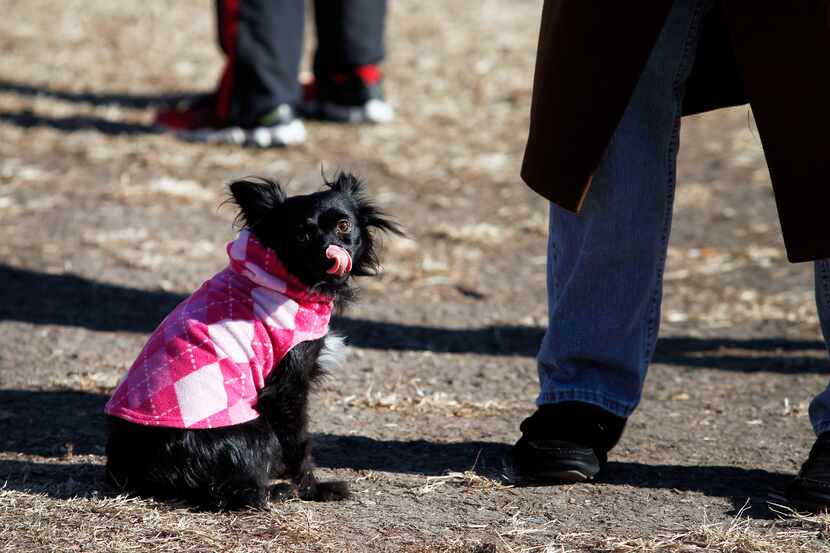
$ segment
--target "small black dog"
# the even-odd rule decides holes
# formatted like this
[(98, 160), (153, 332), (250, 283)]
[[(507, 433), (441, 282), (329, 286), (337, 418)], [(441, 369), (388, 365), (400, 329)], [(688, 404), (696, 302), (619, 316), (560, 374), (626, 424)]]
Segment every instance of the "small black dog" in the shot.
[[(377, 274), (378, 262), (372, 229), (402, 234), (399, 227), (367, 200), (362, 182), (350, 174), (341, 173), (321, 192), (288, 198), (279, 183), (263, 179), (238, 180), (230, 184), (231, 197), (240, 209), (237, 219), (262, 252), (269, 252), (259, 268), (246, 265), (232, 243), (229, 247), (231, 266), (208, 282), (168, 316), (150, 340), (125, 380), (135, 382), (131, 388), (122, 382), (107, 407), (110, 430), (107, 448), (107, 480), (121, 490), (135, 494), (182, 500), (209, 509), (263, 508), (270, 498), (270, 477), (289, 476), (295, 497), (320, 501), (344, 499), (349, 494), (346, 482), (317, 482), (313, 472), (307, 410), (310, 389), (327, 371), (341, 363), (344, 351), (342, 338), (326, 332), (331, 303), (338, 311), (356, 296), (349, 277)], [(225, 305), (224, 282), (212, 292), (209, 284), (233, 269), (231, 289), (249, 277), (259, 283), (270, 278), (267, 267), (274, 252), (286, 271), (287, 288), (301, 290), (294, 297), (329, 298), (329, 303), (313, 303), (303, 313), (319, 331), (289, 343), (281, 360), (275, 354), (272, 366), (262, 368), (263, 379), (251, 393), (249, 406), (241, 402), (232, 407), (230, 398), (220, 414), (199, 402), (210, 403), (218, 392), (224, 401), (235, 392), (222, 389), (232, 381), (227, 368), (240, 358), (248, 368), (245, 351), (262, 346), (262, 336), (249, 333), (247, 341), (239, 338), (248, 322), (228, 324), (224, 316), (180, 323), (180, 309), (199, 294), (208, 294), (208, 306)], [(195, 379), (192, 374), (174, 383), (160, 382), (158, 369), (146, 368), (153, 339), (170, 341), (160, 343), (162, 354), (174, 348), (182, 360), (210, 354), (217, 360)], [(253, 307), (257, 318), (284, 319), (285, 305), (266, 301)], [(179, 343), (165, 335), (164, 326), (177, 326), (193, 345)], [(130, 395), (147, 387), (150, 407)], [(218, 376), (218, 388), (211, 388), (210, 375)], [(282, 328), (268, 331), (280, 341)], [(143, 408), (152, 410), (153, 416), (136, 414)], [(193, 311), (210, 316), (208, 307)], [(245, 376), (255, 381), (258, 377), (249, 370)], [(264, 289), (254, 284), (254, 296)], [(120, 410), (110, 407), (120, 401)], [(282, 464), (277, 461), (281, 446)], [(241, 418), (246, 422), (227, 424)], [(220, 325), (208, 325), (221, 318)]]

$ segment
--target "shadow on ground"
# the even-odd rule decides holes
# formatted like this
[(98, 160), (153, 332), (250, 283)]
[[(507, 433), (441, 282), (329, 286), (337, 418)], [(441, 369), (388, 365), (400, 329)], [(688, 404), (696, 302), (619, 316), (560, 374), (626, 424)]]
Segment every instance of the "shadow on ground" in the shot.
[(194, 96), (196, 93), (150, 94), (137, 94), (129, 92), (111, 92), (105, 93), (90, 91), (77, 92), (58, 89), (46, 86), (38, 86), (6, 80), (0, 80), (0, 94), (12, 94), (27, 97), (44, 97), (74, 103), (79, 103), (97, 106), (115, 106), (133, 109), (141, 109), (169, 105)]
[(39, 127), (44, 127), (59, 131), (68, 132), (91, 130), (108, 135), (160, 134), (164, 130), (152, 125), (113, 120), (89, 115), (75, 115), (63, 117), (56, 117), (37, 114), (29, 109), (16, 112), (0, 111), (0, 122), (20, 127), (25, 129)]
[(17, 491), (44, 494), (54, 498), (64, 499), (73, 497), (93, 495), (104, 490), (103, 481), (104, 472), (103, 465), (85, 462), (78, 462), (67, 458), (64, 462), (37, 462), (21, 460), (0, 460), (0, 488)]
[[(760, 519), (770, 519), (779, 517), (776, 513), (770, 510), (769, 503), (781, 505), (784, 490), (794, 475), (732, 466), (688, 465), (653, 465), (638, 463), (610, 461), (595, 483), (601, 486), (627, 486), (646, 489), (699, 493), (711, 497), (728, 499), (733, 506), (732, 515), (736, 515), (740, 512), (744, 516)], [(519, 487), (534, 487), (533, 483)]]
[(98, 282), (71, 274), (51, 274), (16, 268), (0, 264), (0, 320), (12, 320), (41, 325), (49, 324), (80, 327), (98, 331), (150, 333), (161, 321), (185, 296), (158, 290), (151, 291)]
[(734, 507), (731, 514), (735, 515), (746, 506), (742, 515), (765, 519), (776, 518), (776, 514), (768, 508), (767, 502), (780, 503), (782, 494), (794, 475), (757, 469), (749, 469), (731, 466), (688, 465), (648, 465), (640, 463), (618, 462), (610, 461), (607, 466), (603, 477), (599, 479), (598, 483), (616, 486), (630, 486), (647, 489), (659, 489), (697, 492), (712, 497), (728, 498)]
[[(104, 455), (105, 423), (102, 410), (107, 398), (104, 394), (67, 391), (0, 390), (0, 451), (38, 457), (0, 460), (0, 480), (7, 489), (38, 492), (61, 498), (102, 492), (102, 465), (90, 461), (90, 455)], [(493, 442), (471, 441), (442, 443), (425, 440), (379, 440), (364, 436), (325, 434), (316, 434), (314, 448), (317, 464), (323, 468), (362, 470), (414, 475), (435, 476), (471, 470), (494, 479), (501, 479), (510, 472), (509, 459), (510, 444)], [(688, 491), (729, 499), (737, 511), (749, 499), (752, 505), (751, 516), (764, 517), (770, 515), (765, 503), (769, 492), (783, 489), (791, 475), (726, 466), (649, 465), (637, 463), (611, 462), (600, 485)]]
[[(88, 495), (100, 489), (103, 472), (102, 466), (88, 461), (90, 455), (104, 454), (105, 433), (102, 413), (107, 397), (102, 394), (72, 391), (40, 391), (0, 389), (0, 452), (21, 454), (17, 459), (0, 459), (0, 488), (41, 493), (60, 498)], [(35, 456), (40, 459), (34, 460), (22, 456)]]
[[(113, 106), (130, 109), (143, 109), (173, 104), (196, 95), (183, 93), (171, 94), (137, 94), (125, 92), (102, 93), (90, 91), (75, 92), (51, 88), (46, 86), (36, 86), (4, 80), (0, 80), (0, 94), (9, 94), (27, 97), (43, 97), (78, 104), (84, 104), (94, 106)], [(38, 114), (31, 110), (25, 109), (18, 111), (0, 111), (0, 122), (23, 128), (44, 127), (65, 132), (91, 130), (108, 135), (156, 134), (163, 131), (152, 125), (109, 119), (86, 114), (57, 117)]]
[[(408, 441), (378, 440), (362, 436), (341, 436), (325, 434), (316, 436), (315, 457), (320, 467), (440, 476), (452, 472), (463, 472), (468, 470), (498, 480), (507, 479), (512, 472), (510, 465), (510, 444), (490, 442), (469, 442), (439, 443), (421, 440)], [(730, 466), (654, 465), (613, 461), (608, 463), (603, 477), (596, 484), (611, 486), (627, 486), (649, 489), (676, 490), (682, 492), (696, 492), (707, 496), (727, 498), (732, 503), (736, 514), (749, 500), (749, 508), (744, 514), (758, 518), (766, 518), (772, 514), (766, 506), (770, 494), (779, 495), (794, 475)]]
[(48, 391), (34, 390), (16, 390), (0, 389), (0, 450), (49, 457), (59, 457), (68, 455), (104, 454), (105, 428), (103, 408), (109, 396), (103, 394), (63, 390)]
[(317, 464), (323, 468), (363, 470), (432, 476), (444, 475), (450, 472), (462, 472), (471, 470), (494, 477), (499, 477), (507, 471), (506, 461), (511, 445), (501, 443), (476, 441), (443, 443), (424, 440), (378, 440), (363, 436), (348, 436), (329, 434), (317, 434), (315, 438), (314, 455)]
[[(98, 331), (149, 333), (186, 296), (159, 290), (146, 290), (99, 282), (71, 274), (49, 274), (0, 264), (0, 321), (7, 320), (31, 323), (76, 326)], [(332, 325), (348, 336), (349, 343), (360, 348), (384, 350), (515, 356), (534, 356), (545, 330), (539, 327), (504, 325), (462, 329), (453, 329), (339, 317)], [(745, 339), (674, 337), (660, 339), (654, 358), (654, 363), (726, 370), (738, 372), (828, 373), (824, 344), (820, 341), (779, 338)]]

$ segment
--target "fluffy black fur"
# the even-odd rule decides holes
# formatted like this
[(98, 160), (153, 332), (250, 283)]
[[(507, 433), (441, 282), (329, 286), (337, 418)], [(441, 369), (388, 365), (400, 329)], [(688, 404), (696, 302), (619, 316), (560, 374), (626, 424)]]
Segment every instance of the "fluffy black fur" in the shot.
[[(281, 475), (290, 479), (294, 497), (319, 501), (339, 500), (349, 496), (346, 482), (317, 482), (313, 472), (307, 410), (311, 388), (325, 373), (320, 361), (326, 338), (296, 345), (270, 374), (258, 398), (259, 419), (226, 428), (190, 430), (139, 425), (109, 416), (110, 430), (107, 446), (107, 479), (120, 490), (140, 495), (182, 500), (204, 508), (222, 510), (264, 507), (271, 498), (269, 479)], [(338, 310), (356, 297), (349, 276), (375, 275), (379, 267), (373, 231), (380, 230), (401, 234), (401, 230), (368, 200), (362, 183), (350, 173), (339, 173), (325, 190), (307, 195), (288, 197), (279, 183), (258, 177), (230, 183), (231, 200), (239, 206), (237, 222), (246, 227), (266, 246), (275, 250), (288, 270), (309, 286), (333, 296)], [(333, 263), (324, 255), (328, 244), (337, 244), (350, 252), (353, 262), (352, 274), (338, 278), (325, 272)], [(282, 463), (277, 460), (281, 449)]]

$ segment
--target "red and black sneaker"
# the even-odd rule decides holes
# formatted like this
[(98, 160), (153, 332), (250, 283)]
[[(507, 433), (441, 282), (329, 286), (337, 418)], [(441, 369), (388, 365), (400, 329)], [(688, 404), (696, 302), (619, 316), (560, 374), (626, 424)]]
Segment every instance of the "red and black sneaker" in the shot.
[(295, 115), (293, 108), (286, 104), (282, 104), (260, 117), (257, 124), (249, 129), (232, 124), (220, 116), (216, 106), (216, 95), (205, 95), (188, 102), (184, 102), (170, 108), (160, 109), (156, 116), (155, 124), (163, 129), (174, 132), (181, 138), (188, 141), (212, 144), (250, 145), (261, 147), (267, 147), (297, 145), (305, 142), (307, 137), (305, 126)]
[(305, 117), (345, 123), (388, 123), (394, 118), (394, 109), (384, 100), (380, 67), (376, 65), (362, 65), (351, 70), (323, 76), (317, 75), (315, 79), (303, 84), (303, 101), (300, 111)]
[(215, 94), (206, 94), (182, 101), (170, 107), (161, 108), (155, 115), (155, 124), (167, 130), (178, 132), (183, 131), (188, 131), (201, 128), (219, 128), (225, 125), (219, 116), (215, 104)]

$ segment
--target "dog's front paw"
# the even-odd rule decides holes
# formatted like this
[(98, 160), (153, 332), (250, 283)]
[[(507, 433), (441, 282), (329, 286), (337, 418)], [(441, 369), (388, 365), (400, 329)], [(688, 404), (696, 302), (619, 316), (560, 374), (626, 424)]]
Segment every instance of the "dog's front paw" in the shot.
[(299, 489), (299, 497), (304, 500), (321, 502), (338, 501), (348, 499), (351, 495), (349, 489), (348, 483), (343, 481), (331, 481), (327, 482), (317, 482), (312, 486)]

